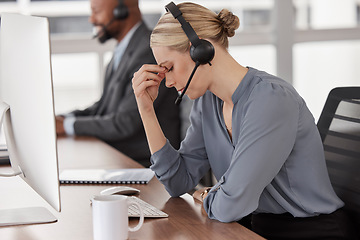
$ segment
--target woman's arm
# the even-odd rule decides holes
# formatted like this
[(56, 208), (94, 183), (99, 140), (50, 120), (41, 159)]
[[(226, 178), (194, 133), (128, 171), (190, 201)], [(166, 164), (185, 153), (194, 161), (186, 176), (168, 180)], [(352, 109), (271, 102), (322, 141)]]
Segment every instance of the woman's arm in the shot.
[(156, 115), (153, 104), (158, 95), (159, 87), (161, 82), (165, 76), (166, 68), (155, 65), (145, 64), (135, 73), (132, 80), (132, 84), (135, 96), (140, 114), (144, 127), (146, 134), (151, 154), (161, 149), (166, 143), (166, 139), (163, 133), (157, 118)]
[(154, 110), (153, 103), (158, 94), (159, 84), (165, 76), (166, 69), (156, 65), (143, 65), (134, 75), (132, 82), (136, 100), (143, 123), (152, 156), (151, 159), (152, 164), (151, 169), (155, 172), (157, 177), (164, 185), (171, 196), (178, 196), (192, 189), (204, 174), (209, 169), (209, 165), (204, 145), (199, 107), (193, 109), (190, 117), (191, 125), (188, 130), (185, 138), (179, 151), (173, 148), (167, 141), (162, 131)]
[(174, 197), (179, 196), (193, 189), (198, 183), (202, 176), (208, 171), (210, 167), (205, 147), (205, 143), (203, 138), (202, 127), (201, 98), (194, 101), (190, 116), (190, 126), (187, 131), (185, 138), (182, 142), (179, 150), (174, 149), (169, 143), (166, 143), (164, 147), (151, 156), (151, 160), (152, 164), (151, 169), (155, 172), (157, 177), (164, 185), (169, 194)]

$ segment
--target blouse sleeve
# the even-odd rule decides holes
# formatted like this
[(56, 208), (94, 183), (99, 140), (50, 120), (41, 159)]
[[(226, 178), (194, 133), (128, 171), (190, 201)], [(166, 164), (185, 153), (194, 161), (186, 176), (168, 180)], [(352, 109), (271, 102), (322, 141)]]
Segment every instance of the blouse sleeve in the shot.
[(155, 173), (157, 177), (164, 185), (169, 194), (174, 197), (179, 196), (193, 189), (204, 175), (210, 169), (203, 139), (201, 117), (202, 117), (199, 99), (194, 102), (190, 115), (190, 122), (191, 124), (187, 131), (185, 139), (182, 142), (179, 151), (175, 150), (168, 141), (163, 148), (153, 154), (150, 160), (152, 164), (151, 168)]
[(204, 201), (204, 207), (210, 218), (225, 222), (236, 221), (251, 213), (257, 209), (260, 196), (267, 185), (269, 185), (274, 178), (278, 173), (291, 152), (294, 145), (296, 136), (299, 112), (299, 104), (290, 91), (279, 86), (269, 83), (262, 83), (255, 86), (245, 104), (244, 109), (241, 115), (242, 119), (234, 119), (240, 122), (240, 133), (236, 142), (235, 149), (232, 157), (230, 166), (218, 182), (211, 190)]

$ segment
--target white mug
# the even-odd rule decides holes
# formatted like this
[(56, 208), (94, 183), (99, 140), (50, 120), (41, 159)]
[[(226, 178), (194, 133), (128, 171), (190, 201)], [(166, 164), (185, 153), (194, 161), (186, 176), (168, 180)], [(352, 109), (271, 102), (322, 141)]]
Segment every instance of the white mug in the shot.
[[(93, 232), (94, 240), (111, 240), (128, 239), (128, 231), (134, 232), (140, 229), (143, 224), (144, 219), (144, 215), (142, 210), (139, 204), (133, 201), (126, 196), (122, 195), (101, 195), (92, 197), (93, 219)], [(138, 225), (133, 228), (128, 226), (128, 207), (133, 204), (137, 206), (140, 210), (140, 217)]]

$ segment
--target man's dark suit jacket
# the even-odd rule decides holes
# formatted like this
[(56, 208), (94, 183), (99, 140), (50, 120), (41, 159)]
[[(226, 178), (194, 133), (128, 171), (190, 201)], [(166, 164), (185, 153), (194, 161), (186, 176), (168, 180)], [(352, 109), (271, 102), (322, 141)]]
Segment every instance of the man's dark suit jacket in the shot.
[[(124, 53), (118, 68), (112, 72), (113, 58), (110, 62), (106, 70), (103, 93), (100, 100), (91, 106), (83, 110), (77, 110), (72, 112), (76, 117), (74, 128), (76, 135), (94, 136), (104, 141), (143, 165), (147, 167), (150, 165), (150, 153), (145, 133), (136, 102), (132, 87), (132, 79), (133, 75), (142, 65), (147, 63), (152, 64), (156, 63), (151, 50), (149, 41), (151, 32), (146, 26), (143, 21), (132, 37), (127, 48)], [(154, 103), (155, 110), (159, 121), (166, 137), (175, 148), (179, 148), (180, 138), (180, 124), (179, 107), (174, 104), (177, 94), (176, 89), (173, 88), (169, 89), (165, 87), (164, 81), (162, 81), (157, 98)]]

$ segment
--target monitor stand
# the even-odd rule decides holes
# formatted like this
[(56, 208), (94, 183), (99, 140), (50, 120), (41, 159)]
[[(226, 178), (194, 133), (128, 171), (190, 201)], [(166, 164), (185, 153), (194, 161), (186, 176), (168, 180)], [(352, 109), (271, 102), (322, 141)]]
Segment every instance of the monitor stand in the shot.
[(21, 225), (28, 224), (29, 224), (52, 223), (57, 221), (57, 219), (49, 210), (44, 207), (30, 207), (26, 208), (8, 209), (0, 210), (0, 227), (5, 226)]
[[(25, 208), (4, 209), (0, 210), (0, 227), (4, 226), (8, 226), (29, 224), (52, 223), (57, 221), (57, 219), (47, 208), (43, 207), (29, 207)], [(0, 128), (2, 125), (3, 119), (9, 113), (9, 105), (1, 101), (0, 102)], [(19, 171), (15, 171), (12, 173), (0, 173), (0, 177), (13, 177), (22, 174), (21, 168)]]

